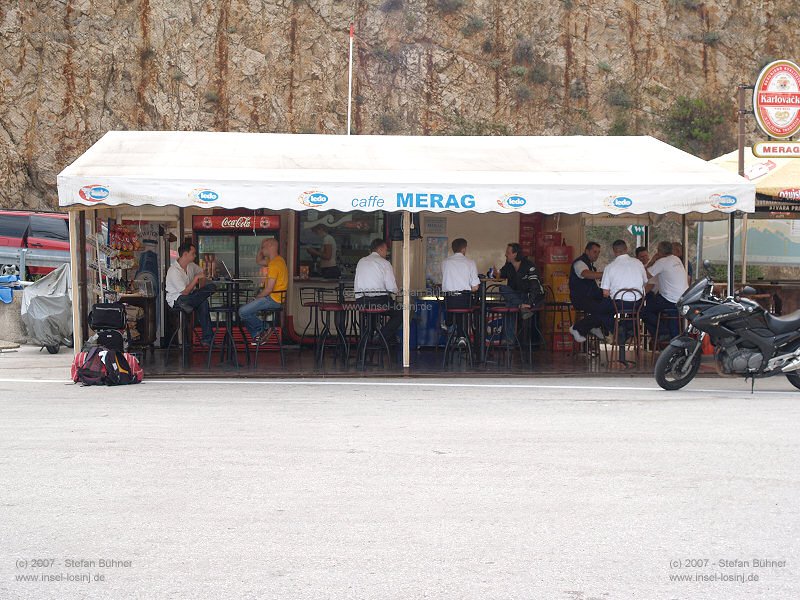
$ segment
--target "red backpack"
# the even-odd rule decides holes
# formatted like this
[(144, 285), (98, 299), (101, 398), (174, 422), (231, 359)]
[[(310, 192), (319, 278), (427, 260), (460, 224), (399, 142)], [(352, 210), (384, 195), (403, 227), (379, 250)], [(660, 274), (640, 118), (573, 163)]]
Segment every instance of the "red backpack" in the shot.
[(75, 357), (72, 367), (72, 380), (83, 385), (118, 385), (135, 384), (141, 382), (143, 378), (143, 371), (136, 358), (130, 354), (115, 351), (98, 345), (87, 352), (81, 352)]

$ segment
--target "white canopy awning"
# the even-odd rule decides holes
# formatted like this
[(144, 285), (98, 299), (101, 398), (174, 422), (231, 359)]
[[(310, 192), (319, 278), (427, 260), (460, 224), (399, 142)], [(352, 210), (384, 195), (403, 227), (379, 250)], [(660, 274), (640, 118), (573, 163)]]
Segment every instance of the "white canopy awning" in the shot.
[(475, 137), (349, 136), (216, 132), (157, 132), (113, 131), (104, 136), (58, 176), (59, 203), (61, 207), (139, 205), (198, 207), (341, 210), (440, 211), (579, 213), (668, 213), (754, 211), (755, 185), (722, 168), (649, 137)]

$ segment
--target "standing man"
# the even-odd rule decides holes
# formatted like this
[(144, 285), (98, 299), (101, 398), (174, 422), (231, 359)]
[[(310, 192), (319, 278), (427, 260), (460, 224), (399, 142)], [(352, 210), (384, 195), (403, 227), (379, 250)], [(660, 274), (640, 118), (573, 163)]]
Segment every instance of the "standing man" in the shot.
[[(657, 252), (648, 265), (648, 272), (657, 282), (658, 291), (648, 301), (643, 315), (643, 319), (649, 332), (654, 336), (659, 314), (668, 309), (676, 309), (676, 302), (688, 287), (688, 278), (686, 270), (679, 257), (673, 254), (674, 244), (668, 241), (663, 241), (658, 244)], [(677, 324), (670, 320), (668, 332), (672, 338), (677, 335)]]
[(262, 243), (263, 252), (267, 260), (267, 271), (264, 287), (251, 301), (239, 309), (239, 315), (249, 332), (254, 343), (258, 344), (267, 340), (261, 340), (261, 335), (263, 331), (263, 324), (258, 315), (258, 311), (280, 308), (285, 300), (285, 294), (288, 287), (288, 271), (285, 261), (279, 254), (279, 245), (277, 239), (269, 238)]
[(310, 255), (320, 258), (320, 273), (323, 278), (330, 279), (338, 279), (340, 276), (340, 271), (337, 266), (336, 259), (337, 246), (334, 237), (329, 233), (328, 228), (324, 225), (320, 223), (313, 226), (311, 231), (321, 238), (321, 249), (308, 248), (307, 251)]
[(570, 299), (574, 308), (584, 312), (584, 318), (574, 324), (570, 329), (570, 333), (577, 342), (581, 343), (586, 341), (586, 336), (590, 333), (600, 338), (604, 337), (601, 327), (603, 320), (602, 316), (613, 314), (613, 307), (610, 300), (604, 299), (598, 284), (603, 275), (595, 266), (600, 253), (601, 246), (597, 242), (591, 241), (586, 244), (584, 253), (573, 262), (570, 270), (569, 279)]
[[(644, 265), (637, 259), (627, 254), (628, 249), (625, 240), (618, 239), (611, 245), (616, 258), (604, 269), (601, 283), (602, 293), (606, 299), (610, 299), (616, 303), (617, 308), (627, 312), (635, 310), (641, 303), (648, 278)], [(619, 340), (614, 341), (619, 344), (620, 362), (629, 367), (624, 357), (624, 341), (629, 335), (622, 327), (619, 333)], [(603, 316), (605, 326), (609, 331), (613, 331), (613, 313)], [(634, 290), (614, 300), (618, 292), (629, 289)]]
[(388, 245), (384, 239), (376, 238), (371, 242), (369, 255), (360, 259), (356, 266), (354, 285), (354, 294), (358, 305), (384, 309), (388, 311), (389, 319), (380, 331), (387, 342), (393, 341), (396, 333), (402, 325), (402, 310), (398, 309), (390, 294), (398, 294), (398, 288), (391, 263), (386, 258), (388, 254)]
[(213, 333), (209, 311), (208, 299), (216, 290), (216, 286), (212, 283), (206, 283), (206, 278), (202, 269), (194, 262), (196, 258), (196, 247), (188, 240), (178, 247), (178, 259), (167, 271), (165, 288), (166, 292), (166, 301), (170, 307), (182, 309), (187, 314), (195, 313), (197, 320), (200, 324), (203, 332), (201, 341), (204, 346), (209, 346), (213, 338)]

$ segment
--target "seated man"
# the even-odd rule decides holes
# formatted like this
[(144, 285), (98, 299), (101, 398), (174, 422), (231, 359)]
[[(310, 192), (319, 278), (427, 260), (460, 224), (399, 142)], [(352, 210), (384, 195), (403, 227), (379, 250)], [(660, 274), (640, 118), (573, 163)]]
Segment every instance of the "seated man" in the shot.
[[(601, 282), (604, 298), (615, 302), (618, 309), (625, 311), (634, 311), (641, 303), (648, 278), (645, 268), (639, 260), (627, 254), (627, 245), (625, 241), (618, 239), (611, 245), (616, 258), (605, 268)], [(624, 353), (624, 341), (633, 334), (630, 330), (621, 327), (619, 333), (619, 339), (614, 341), (619, 344), (620, 362), (628, 366)], [(613, 330), (614, 318), (612, 314), (602, 314), (603, 326), (609, 331)], [(632, 290), (621, 295), (617, 294), (624, 290)]]
[(202, 328), (202, 345), (209, 346), (213, 338), (213, 332), (209, 312), (208, 299), (216, 290), (215, 285), (211, 283), (207, 284), (203, 270), (194, 262), (196, 257), (196, 248), (191, 242), (185, 241), (178, 249), (178, 259), (167, 271), (165, 288), (166, 292), (166, 301), (170, 307), (182, 309), (187, 314), (195, 313), (197, 320)]
[(276, 239), (272, 238), (263, 241), (263, 248), (267, 261), (267, 271), (264, 288), (248, 303), (239, 309), (239, 315), (250, 334), (254, 344), (267, 343), (261, 337), (263, 330), (263, 323), (257, 314), (261, 311), (281, 307), (285, 299), (285, 293), (288, 288), (288, 271), (285, 261), (279, 254), (279, 245)]
[(382, 327), (380, 333), (387, 342), (394, 342), (396, 333), (402, 325), (402, 311), (396, 305), (389, 294), (398, 294), (398, 288), (391, 263), (385, 258), (388, 254), (388, 246), (385, 240), (378, 238), (371, 241), (370, 247), (371, 253), (357, 262), (354, 281), (354, 293), (357, 304), (362, 306), (387, 309), (389, 317), (387, 323)]
[[(500, 271), (500, 278), (507, 280), (507, 285), (500, 286), (500, 291), (505, 301), (507, 306), (519, 307), (523, 320), (529, 319), (533, 314), (531, 307), (540, 303), (544, 298), (544, 290), (541, 284), (536, 267), (528, 258), (524, 256), (518, 243), (508, 243), (505, 254), (507, 261)], [(517, 320), (513, 318), (504, 323), (505, 335), (507, 341), (513, 340)]]
[[(648, 250), (644, 245), (636, 248), (634, 255), (645, 266), (646, 270), (650, 263), (650, 258)], [(645, 288), (645, 297), (644, 301), (646, 305), (657, 291), (656, 287), (657, 281), (655, 277), (650, 277)]]
[(576, 322), (570, 329), (573, 338), (580, 343), (586, 341), (586, 336), (590, 333), (600, 338), (605, 337), (601, 328), (604, 316), (613, 314), (613, 307), (609, 299), (604, 299), (598, 284), (603, 275), (594, 265), (599, 256), (601, 247), (597, 242), (591, 241), (585, 246), (585, 252), (573, 262), (570, 270), (569, 279), (570, 299), (574, 309), (584, 312), (584, 318)]
[[(455, 238), (451, 244), (453, 254), (442, 262), (442, 291), (445, 296), (445, 309), (470, 307), (472, 303), (472, 293), (479, 289), (480, 283), (475, 262), (465, 256), (467, 249), (467, 240), (460, 238)], [(447, 314), (446, 322), (449, 327), (453, 324), (452, 314)]]
[[(657, 252), (648, 265), (648, 273), (657, 280), (658, 292), (648, 299), (642, 318), (650, 334), (654, 337), (659, 314), (668, 309), (676, 309), (676, 302), (688, 287), (688, 276), (681, 259), (673, 254), (674, 245), (668, 241), (663, 241), (658, 244)], [(673, 337), (678, 334), (676, 322), (671, 320), (668, 328), (659, 328), (659, 334), (667, 334)]]
[[(683, 264), (683, 244), (679, 242), (672, 242), (672, 252)], [(693, 267), (691, 261), (687, 260), (685, 264), (687, 273), (687, 279), (690, 283), (694, 278)]]

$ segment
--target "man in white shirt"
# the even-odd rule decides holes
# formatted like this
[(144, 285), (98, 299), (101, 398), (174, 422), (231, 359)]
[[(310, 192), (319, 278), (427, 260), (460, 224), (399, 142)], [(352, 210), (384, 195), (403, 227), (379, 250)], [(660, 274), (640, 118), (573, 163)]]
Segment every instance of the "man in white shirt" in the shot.
[[(453, 239), (451, 246), (453, 254), (442, 262), (442, 290), (445, 295), (445, 308), (466, 308), (471, 306), (472, 293), (478, 290), (480, 283), (475, 262), (465, 256), (467, 248), (467, 240), (461, 238)], [(448, 326), (452, 324), (452, 317), (448, 314), (447, 321)]]
[(214, 336), (209, 313), (208, 299), (216, 290), (216, 286), (212, 283), (207, 283), (203, 270), (194, 262), (196, 257), (196, 248), (191, 242), (185, 241), (178, 249), (178, 259), (167, 271), (165, 288), (166, 294), (166, 300), (169, 306), (183, 310), (187, 314), (194, 313), (203, 330), (202, 345), (209, 346)]
[(611, 245), (616, 258), (604, 269), (601, 284), (604, 297), (614, 299), (618, 292), (625, 289), (635, 290), (621, 300), (632, 303), (641, 300), (644, 294), (644, 288), (648, 280), (647, 273), (643, 264), (635, 258), (627, 254), (627, 243), (622, 240), (617, 240)]
[[(688, 287), (688, 276), (685, 268), (679, 257), (673, 255), (673, 244), (668, 241), (663, 241), (658, 244), (657, 252), (653, 257), (648, 265), (648, 273), (657, 280), (657, 292), (648, 300), (642, 317), (650, 333), (654, 336), (659, 314), (668, 309), (676, 310), (676, 301), (681, 297)], [(675, 321), (669, 321), (669, 328), (663, 331), (673, 337), (677, 335), (677, 325)]]
[(389, 320), (381, 329), (382, 336), (388, 341), (392, 341), (395, 334), (402, 324), (402, 311), (396, 305), (389, 294), (398, 294), (398, 288), (392, 266), (386, 258), (388, 254), (388, 246), (385, 240), (378, 238), (372, 241), (370, 247), (372, 253), (357, 262), (354, 283), (354, 292), (358, 305), (388, 309)]
[[(641, 261), (627, 254), (627, 243), (623, 240), (616, 240), (612, 245), (612, 249), (615, 255), (615, 259), (605, 267), (601, 282), (601, 287), (604, 297), (612, 300), (616, 306), (618, 310), (631, 311), (636, 309), (644, 296), (644, 291), (648, 278), (645, 268)], [(615, 342), (619, 344), (620, 362), (627, 365), (624, 355), (624, 340), (632, 335), (631, 331), (620, 328), (619, 339)], [(603, 324), (609, 331), (613, 331), (614, 322), (613, 315), (604, 316), (607, 321)], [(622, 292), (622, 290), (633, 290), (629, 292)]]

